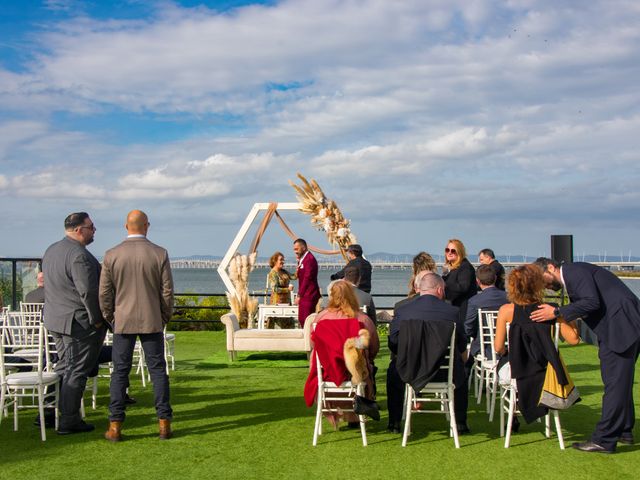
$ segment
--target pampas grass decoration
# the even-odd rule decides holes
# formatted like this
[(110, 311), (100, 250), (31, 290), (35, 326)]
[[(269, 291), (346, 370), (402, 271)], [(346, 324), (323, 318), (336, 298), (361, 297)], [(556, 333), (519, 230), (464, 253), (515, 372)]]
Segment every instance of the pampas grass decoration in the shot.
[(302, 182), (301, 186), (296, 185), (292, 181), (288, 181), (295, 190), (299, 201), (301, 205), (300, 211), (311, 216), (311, 222), (317, 229), (326, 233), (329, 243), (333, 245), (337, 245), (346, 259), (346, 250), (348, 246), (357, 242), (356, 237), (350, 232), (350, 221), (346, 220), (335, 202), (326, 198), (325, 194), (315, 180), (308, 181), (304, 176), (299, 173), (296, 175)]
[(254, 267), (257, 253), (255, 252), (247, 256), (237, 253), (232, 259), (228, 268), (229, 277), (236, 291), (235, 295), (230, 292), (225, 292), (231, 309), (238, 321), (241, 328), (252, 328), (254, 319), (258, 308), (258, 299), (250, 296), (248, 290), (249, 275)]

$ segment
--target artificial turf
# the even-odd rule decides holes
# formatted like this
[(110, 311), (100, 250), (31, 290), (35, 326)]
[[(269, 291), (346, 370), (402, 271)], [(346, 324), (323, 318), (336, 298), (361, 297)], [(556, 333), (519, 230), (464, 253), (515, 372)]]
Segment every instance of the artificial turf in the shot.
[[(505, 449), (499, 434), (499, 418), (490, 423), (482, 405), (470, 399), (469, 424), (473, 434), (461, 436), (461, 449), (455, 450), (444, 416), (415, 416), (413, 433), (406, 448), (401, 447), (401, 436), (386, 432), (386, 411), (380, 422), (367, 422), (369, 447), (362, 447), (359, 430), (341, 429), (335, 433), (326, 422), (317, 447), (311, 445), (315, 410), (306, 408), (301, 394), (309, 365), (304, 354), (282, 353), (240, 353), (237, 361), (230, 363), (226, 354), (224, 332), (178, 332), (176, 340), (177, 366), (170, 375), (175, 437), (168, 441), (158, 440), (151, 385), (142, 388), (139, 376), (132, 375), (131, 393), (139, 402), (128, 409), (123, 432), (125, 440), (114, 445), (101, 437), (107, 425), (108, 380), (101, 379), (97, 410), (87, 410), (87, 421), (96, 424), (96, 432), (60, 437), (49, 429), (47, 442), (41, 442), (38, 429), (32, 425), (34, 413), (21, 411), (19, 432), (13, 432), (11, 415), (0, 424), (0, 479), (127, 479), (274, 478), (358, 478), (375, 479), (433, 477), (440, 479), (553, 478), (637, 478), (640, 462), (640, 445), (620, 446), (616, 455), (589, 454), (569, 449), (571, 442), (584, 440), (599, 418), (602, 391), (596, 349), (588, 345), (562, 348), (562, 352), (571, 374), (582, 395), (582, 402), (560, 414), (567, 450), (561, 452), (554, 434), (550, 440), (543, 437), (543, 424), (522, 425), (520, 432), (512, 437), (511, 448)], [(378, 366), (379, 403), (385, 408), (385, 372), (389, 353), (383, 349), (376, 362)]]

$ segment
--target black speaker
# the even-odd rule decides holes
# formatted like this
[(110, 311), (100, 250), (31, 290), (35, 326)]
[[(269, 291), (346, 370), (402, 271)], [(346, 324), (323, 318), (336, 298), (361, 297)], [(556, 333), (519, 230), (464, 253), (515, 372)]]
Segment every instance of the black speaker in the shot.
[(551, 258), (554, 260), (566, 263), (573, 263), (573, 235), (551, 235)]

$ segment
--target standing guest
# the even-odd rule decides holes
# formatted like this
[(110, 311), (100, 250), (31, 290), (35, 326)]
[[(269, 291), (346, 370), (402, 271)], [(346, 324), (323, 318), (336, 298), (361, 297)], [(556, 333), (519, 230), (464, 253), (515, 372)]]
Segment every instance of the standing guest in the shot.
[(465, 318), (467, 309), (467, 303), (469, 299), (477, 293), (476, 277), (474, 268), (466, 257), (466, 251), (462, 242), (457, 239), (450, 239), (445, 250), (445, 262), (443, 266), (443, 278), (445, 282), (445, 290), (446, 300), (455, 306), (460, 307), (462, 318)]
[(496, 274), (491, 265), (483, 265), (479, 266), (476, 272), (476, 283), (480, 289), (479, 293), (471, 298), (468, 303), (464, 326), (466, 335), (468, 339), (473, 338), (470, 346), (469, 357), (467, 364), (467, 374), (469, 374), (474, 357), (480, 353), (479, 325), (478, 318), (478, 309), (491, 310), (497, 310), (503, 305), (507, 303), (507, 296), (505, 291), (499, 289), (495, 286), (496, 280)]
[(25, 303), (44, 303), (44, 272), (39, 272), (36, 279), (37, 283), (37, 288), (27, 293), (25, 297)]
[(544, 304), (531, 314), (531, 319), (538, 322), (550, 320), (561, 316), (568, 321), (582, 318), (597, 335), (601, 373), (604, 389), (601, 417), (589, 441), (572, 443), (573, 448), (588, 452), (614, 453), (617, 443), (634, 444), (633, 431), (635, 415), (632, 389), (633, 385), (635, 366), (640, 350), (640, 300), (621, 280), (608, 270), (588, 263), (578, 262), (561, 265), (558, 261), (540, 257), (534, 263), (543, 270), (543, 275), (547, 288), (558, 290), (565, 286), (571, 303), (560, 307)]
[(496, 279), (495, 286), (499, 289), (505, 291), (505, 270), (501, 263), (495, 259), (495, 255), (493, 249), (486, 248), (481, 250), (478, 254), (478, 262), (484, 265), (489, 265), (494, 271), (496, 275)]
[(113, 369), (110, 386), (110, 424), (104, 438), (113, 442), (120, 441), (122, 424), (125, 418), (126, 396), (136, 339), (140, 339), (145, 359), (153, 385), (156, 411), (159, 422), (159, 439), (169, 439), (172, 435), (171, 428), (172, 410), (169, 399), (170, 395), (164, 352), (164, 328), (171, 318), (173, 306), (173, 282), (168, 254), (165, 249), (150, 242), (146, 237), (150, 225), (146, 214), (139, 210), (133, 210), (128, 214), (125, 227), (128, 233), (128, 238), (115, 247), (107, 251), (104, 257), (102, 273), (100, 279), (100, 306), (106, 320), (113, 325), (113, 338), (112, 355)]
[(300, 238), (294, 241), (293, 249), (298, 260), (298, 264), (296, 274), (299, 284), (298, 289), (298, 294), (295, 301), (299, 308), (299, 322), (302, 328), (306, 319), (309, 315), (315, 312), (317, 304), (321, 297), (317, 278), (318, 276), (318, 265), (315, 258), (308, 249), (306, 241)]
[(430, 272), (437, 273), (437, 268), (436, 263), (432, 256), (426, 252), (422, 251), (413, 258), (412, 267), (412, 275), (409, 284), (409, 289), (408, 296), (412, 297), (418, 293), (418, 289), (416, 283), (416, 278), (419, 273), (424, 272)]
[(273, 305), (280, 304), (291, 304), (291, 292), (294, 286), (290, 284), (291, 276), (289, 272), (284, 268), (285, 258), (281, 252), (277, 251), (270, 257), (269, 264), (271, 269), (268, 275), (268, 287), (271, 291), (270, 303)]
[(360, 272), (357, 267), (351, 265), (344, 268), (345, 276), (344, 280), (350, 284), (358, 302), (361, 311), (364, 311), (369, 318), (375, 323), (377, 322), (375, 305), (372, 296), (368, 293), (358, 288)]
[(100, 263), (85, 247), (93, 242), (96, 229), (89, 215), (85, 212), (71, 213), (64, 221), (65, 237), (48, 248), (43, 257), (44, 282), (46, 283), (45, 298), (46, 307), (43, 312), (44, 324), (54, 338), (58, 355), (55, 371), (61, 376), (59, 406), (59, 427), (57, 433), (63, 435), (92, 431), (94, 426), (83, 421), (80, 414), (81, 399), (85, 389), (88, 375), (94, 366), (106, 331), (104, 327), (98, 299), (98, 288), (100, 273)]
[(345, 268), (348, 266), (353, 266), (357, 267), (360, 273), (360, 282), (358, 286), (359, 289), (367, 293), (371, 293), (371, 281), (372, 265), (363, 256), (363, 248), (358, 244), (352, 244), (347, 249), (347, 257), (349, 261), (345, 267), (331, 276), (331, 280), (337, 280), (345, 277)]

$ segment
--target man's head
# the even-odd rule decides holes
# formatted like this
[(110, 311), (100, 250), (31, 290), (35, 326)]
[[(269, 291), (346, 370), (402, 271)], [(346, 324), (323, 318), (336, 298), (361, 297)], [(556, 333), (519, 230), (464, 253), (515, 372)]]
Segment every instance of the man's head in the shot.
[(299, 260), (306, 253), (307, 249), (307, 244), (305, 240), (301, 238), (299, 238), (294, 241), (293, 245), (293, 249), (296, 256)]
[(420, 280), (419, 285), (419, 291), (420, 295), (432, 295), (442, 300), (444, 298), (444, 294), (445, 284), (443, 279), (438, 274), (431, 272), (426, 272)]
[(556, 291), (562, 289), (561, 266), (561, 262), (544, 257), (539, 257), (532, 263), (542, 270), (545, 287)]
[(483, 264), (478, 267), (476, 271), (476, 276), (477, 284), (483, 289), (490, 287), (495, 285), (497, 279), (496, 274), (492, 267), (487, 264)]
[(86, 212), (78, 212), (69, 214), (64, 221), (65, 234), (85, 246), (93, 242), (96, 229), (94, 224)]
[(492, 249), (486, 248), (481, 250), (478, 254), (478, 260), (481, 264), (485, 265), (489, 265), (491, 263), (495, 260), (495, 255)]
[(125, 227), (129, 235), (142, 235), (146, 236), (150, 225), (147, 215), (143, 212), (139, 210), (133, 210), (128, 213), (126, 222)]
[(359, 286), (360, 278), (360, 271), (355, 265), (350, 265), (344, 268), (344, 279), (348, 282), (357, 287)]
[(358, 257), (362, 257), (363, 251), (362, 247), (358, 244), (352, 244), (347, 248), (347, 252), (349, 259), (353, 259)]

